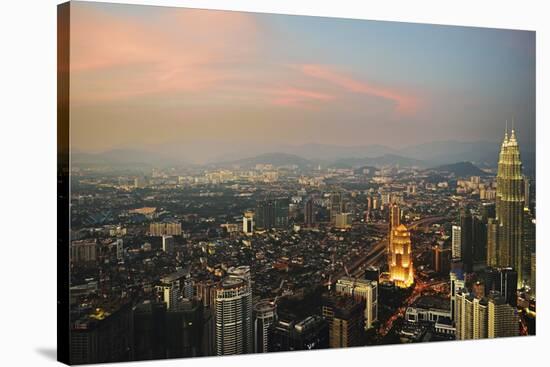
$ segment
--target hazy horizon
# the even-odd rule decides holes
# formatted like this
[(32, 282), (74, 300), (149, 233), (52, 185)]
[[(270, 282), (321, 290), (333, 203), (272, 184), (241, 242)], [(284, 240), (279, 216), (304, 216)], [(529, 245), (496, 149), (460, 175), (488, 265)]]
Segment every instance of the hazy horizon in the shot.
[(174, 150), (171, 146), (197, 146), (206, 141), (209, 157), (224, 156), (233, 145), (235, 151), (264, 149), (311, 144), (351, 147), (380, 145), (395, 149), (438, 141), (499, 142), (503, 137), (506, 119), (510, 129), (514, 118), (521, 150), (535, 151), (535, 32), (301, 16), (282, 15), (99, 3), (73, 2), (71, 6), (71, 145), (77, 151), (95, 153), (118, 149), (153, 150)]

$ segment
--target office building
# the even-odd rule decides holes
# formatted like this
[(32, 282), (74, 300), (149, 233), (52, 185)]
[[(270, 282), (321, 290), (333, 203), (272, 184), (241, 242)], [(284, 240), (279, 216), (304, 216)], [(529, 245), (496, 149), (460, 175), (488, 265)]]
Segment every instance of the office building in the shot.
[(294, 321), (293, 317), (284, 316), (279, 318), (273, 327), (272, 336), (270, 343), (269, 351), (283, 351), (306, 350), (324, 349), (329, 347), (329, 334), (328, 323), (325, 319), (318, 315), (311, 315), (300, 321)]
[(183, 298), (193, 298), (193, 282), (188, 268), (185, 268), (160, 279), (160, 284), (155, 287), (160, 297), (160, 300), (166, 304), (168, 310), (172, 311), (179, 308)]
[(462, 255), (461, 251), (462, 247), (461, 241), (462, 237), (461, 231), (461, 227), (457, 225), (453, 225), (452, 228), (452, 258), (455, 259), (461, 259)]
[(451, 319), (456, 321), (457, 314), (456, 297), (458, 293), (462, 291), (465, 287), (465, 282), (463, 273), (461, 268), (456, 268), (458, 269), (453, 269), (450, 273), (450, 301)]
[(519, 316), (516, 308), (507, 303), (504, 298), (498, 296), (490, 298), (488, 306), (488, 338), (519, 336)]
[(443, 274), (447, 274), (450, 272), (451, 260), (451, 249), (442, 247), (443, 246), (438, 244), (433, 247), (433, 260), (432, 265), (433, 269), (436, 273)]
[(485, 272), (485, 294), (488, 295), (492, 292), (498, 292), (509, 305), (516, 307), (517, 305), (517, 283), (518, 273), (512, 268), (488, 268)]
[(254, 213), (249, 211), (248, 211), (244, 213), (243, 220), (243, 232), (248, 235), (250, 235), (254, 233)]
[(276, 199), (268, 199), (259, 201), (257, 204), (255, 216), (256, 222), (255, 224), (258, 229), (263, 229), (265, 230), (275, 228), (283, 228), (288, 226), (289, 212), (289, 198), (278, 198)]
[(71, 264), (77, 264), (84, 265), (94, 263), (99, 259), (99, 250), (98, 245), (96, 239), (87, 239), (85, 240), (77, 240), (71, 242)]
[(523, 281), (523, 285), (531, 286), (532, 281), (531, 270), (531, 253), (536, 252), (536, 227), (535, 220), (529, 209), (524, 208), (523, 224), (522, 241), (522, 269), (523, 273), (522, 277)]
[(489, 267), (496, 267), (498, 263), (498, 240), (499, 226), (498, 222), (493, 218), (489, 218), (487, 224), (487, 256), (486, 254), (487, 261), (486, 265)]
[(324, 298), (322, 308), (322, 314), (329, 324), (329, 348), (339, 348), (356, 346), (360, 345), (361, 338), (364, 331), (364, 300), (359, 301), (353, 297), (340, 295), (333, 295)]
[(153, 222), (155, 223), (150, 223), (149, 228), (149, 236), (157, 236), (159, 237), (164, 235), (175, 236), (182, 236), (181, 222)]
[(162, 251), (168, 254), (174, 254), (175, 249), (174, 238), (170, 235), (162, 235)]
[(335, 215), (335, 227), (338, 229), (348, 229), (352, 227), (352, 218), (353, 218), (351, 213), (340, 213)]
[(269, 351), (269, 344), (271, 337), (272, 327), (277, 320), (276, 304), (272, 301), (266, 300), (262, 300), (254, 305), (254, 353), (265, 353)]
[(306, 227), (310, 227), (314, 225), (315, 221), (315, 219), (314, 202), (312, 198), (308, 198), (305, 203), (304, 206), (304, 223)]
[(364, 317), (365, 329), (368, 329), (372, 327), (374, 322), (378, 320), (378, 282), (364, 279), (354, 279), (347, 277), (345, 277), (338, 280), (335, 287), (337, 294), (348, 295), (357, 299), (364, 301), (365, 305), (364, 312)]
[(330, 195), (330, 206), (329, 208), (331, 221), (334, 225), (336, 219), (336, 215), (342, 213), (343, 209), (343, 205), (342, 194), (338, 192), (335, 192)]
[(83, 364), (116, 362), (122, 362), (130, 360), (133, 344), (132, 340), (133, 334), (133, 330), (132, 307), (131, 303), (116, 304), (110, 309), (96, 308), (91, 313), (83, 315), (71, 324), (70, 339), (70, 355), (72, 364)]

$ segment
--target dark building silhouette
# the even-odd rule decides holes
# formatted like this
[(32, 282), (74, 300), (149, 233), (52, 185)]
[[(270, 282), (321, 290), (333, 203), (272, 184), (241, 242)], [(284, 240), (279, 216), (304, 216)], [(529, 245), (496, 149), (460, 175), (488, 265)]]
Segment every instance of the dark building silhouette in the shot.
[(256, 228), (262, 229), (283, 228), (288, 226), (289, 210), (289, 198), (278, 198), (276, 199), (269, 199), (258, 201), (256, 209)]
[(350, 296), (340, 295), (332, 295), (323, 297), (322, 314), (329, 324), (329, 348), (336, 348), (359, 346), (364, 330), (364, 312), (365, 304), (364, 300), (360, 300)]
[(508, 304), (515, 307), (517, 306), (517, 286), (518, 272), (511, 268), (488, 268), (485, 272), (485, 292), (487, 296), (492, 292), (499, 292)]
[(78, 319), (72, 323), (70, 335), (70, 360), (71, 364), (84, 364), (128, 361), (132, 358), (133, 334), (133, 327), (132, 308), (131, 303), (125, 303), (118, 307), (113, 307), (113, 311), (98, 309)]
[(318, 315), (314, 315), (297, 322), (292, 317), (286, 316), (280, 317), (277, 322), (272, 325), (271, 338), (269, 344), (269, 351), (286, 351), (303, 350), (324, 349), (329, 347), (329, 333), (327, 321)]
[(435, 245), (433, 249), (433, 263), (432, 265), (435, 272), (441, 274), (449, 274), (451, 267), (451, 249), (439, 245)]
[(375, 281), (379, 282), (380, 272), (380, 268), (373, 266), (369, 266), (365, 271), (365, 273), (364, 278), (367, 280)]
[(204, 324), (203, 305), (198, 299), (188, 299), (181, 302), (176, 309), (166, 312), (166, 317), (165, 328), (166, 332), (165, 336), (166, 344), (166, 358), (171, 358), (194, 357), (203, 355), (202, 341), (204, 329)]
[(165, 336), (166, 303), (162, 302), (154, 302), (147, 300), (134, 307), (134, 359), (138, 360), (161, 359), (166, 357)]
[(304, 222), (305, 226), (310, 227), (315, 223), (315, 216), (313, 199), (311, 198), (310, 198), (306, 200), (304, 207)]

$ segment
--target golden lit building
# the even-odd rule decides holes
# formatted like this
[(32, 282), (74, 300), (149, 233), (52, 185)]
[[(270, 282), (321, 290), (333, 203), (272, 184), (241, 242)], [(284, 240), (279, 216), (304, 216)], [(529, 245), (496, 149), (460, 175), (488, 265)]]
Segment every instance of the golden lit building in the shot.
[(399, 225), (391, 231), (391, 241), (389, 251), (389, 263), (390, 279), (399, 287), (406, 288), (412, 285), (414, 281), (414, 275), (412, 257), (412, 244), (409, 230), (402, 224)]

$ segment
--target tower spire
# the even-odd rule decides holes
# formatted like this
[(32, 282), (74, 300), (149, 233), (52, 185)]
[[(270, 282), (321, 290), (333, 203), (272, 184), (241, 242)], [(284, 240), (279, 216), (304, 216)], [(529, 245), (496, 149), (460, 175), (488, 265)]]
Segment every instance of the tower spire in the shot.
[(506, 119), (505, 128), (505, 132), (504, 139), (503, 143), (507, 143), (508, 141), (508, 122)]

